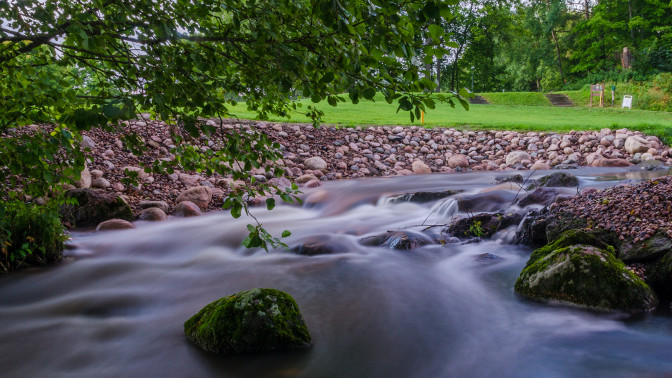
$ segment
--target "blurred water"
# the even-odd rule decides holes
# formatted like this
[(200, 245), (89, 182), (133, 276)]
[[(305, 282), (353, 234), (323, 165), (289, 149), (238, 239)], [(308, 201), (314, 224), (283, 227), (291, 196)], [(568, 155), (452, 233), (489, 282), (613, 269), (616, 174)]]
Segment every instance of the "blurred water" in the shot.
[[(320, 188), (322, 199), (302, 208), (279, 206), (271, 212), (254, 209), (267, 228), (278, 235), (285, 228), (291, 229), (290, 248), (304, 240), (326, 240), (338, 253), (315, 256), (298, 256), (283, 250), (268, 252), (240, 248), (248, 219), (235, 221), (223, 213), (153, 224), (141, 222), (136, 230), (74, 235), (68, 261), (58, 266), (0, 277), (0, 368), (4, 377), (479, 377), (669, 376), (672, 372), (672, 318), (655, 313), (632, 320), (617, 314), (601, 314), (564, 306), (534, 303), (516, 297), (512, 287), (531, 250), (507, 243), (512, 231), (501, 232), (496, 240), (464, 245), (434, 244), (408, 251), (366, 246), (368, 237), (401, 230), (420, 232), (428, 225), (448, 223), (456, 213), (455, 198), (426, 203), (388, 203), (386, 196), (421, 191), (464, 190), (456, 196), (474, 194), (493, 183), (495, 174), (476, 174), (416, 176), (332, 182)], [(183, 322), (206, 304), (221, 297), (256, 287), (270, 287), (289, 292), (298, 302), (315, 343), (310, 351), (222, 357), (205, 353), (189, 344), (183, 334)], [(618, 169), (580, 169), (581, 186), (607, 187), (628, 176)], [(437, 236), (440, 226), (425, 231), (429, 237)], [(500, 259), (481, 259), (486, 252)]]

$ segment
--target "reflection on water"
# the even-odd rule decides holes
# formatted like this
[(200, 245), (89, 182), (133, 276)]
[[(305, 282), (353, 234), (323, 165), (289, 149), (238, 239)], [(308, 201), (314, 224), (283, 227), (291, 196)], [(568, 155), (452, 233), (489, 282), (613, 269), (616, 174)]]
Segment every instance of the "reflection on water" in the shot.
[[(321, 240), (335, 247), (330, 255), (300, 256), (281, 250), (269, 253), (240, 248), (247, 220), (234, 221), (224, 213), (138, 226), (137, 230), (75, 235), (72, 242), (78, 247), (68, 252), (72, 260), (57, 267), (0, 277), (1, 364), (4, 377), (72, 376), (77, 377), (163, 376), (168, 377), (342, 377), (545, 376), (658, 376), (672, 374), (672, 329), (669, 316), (651, 315), (630, 322), (619, 316), (521, 300), (513, 294), (513, 284), (531, 252), (526, 248), (505, 243), (511, 236), (511, 229), (500, 234), (496, 240), (464, 245), (434, 243), (408, 252), (368, 246), (363, 239), (397, 230), (423, 231), (423, 224), (448, 223), (457, 212), (456, 198), (476, 194), (494, 181), (494, 173), (417, 176), (331, 182), (320, 188), (323, 199), (303, 208), (280, 206), (271, 212), (257, 211), (271, 232), (291, 229), (290, 247), (312, 240)], [(314, 346), (310, 351), (237, 356), (217, 356), (201, 352), (189, 344), (182, 333), (182, 323), (210, 301), (252, 287), (271, 287), (289, 292), (297, 300), (313, 336)], [(401, 192), (464, 190), (450, 198), (426, 203), (387, 203), (380, 198)], [(604, 177), (626, 178), (615, 169), (581, 169), (581, 185), (604, 187), (615, 184)], [(432, 238), (441, 228), (424, 231)], [(498, 257), (484, 259), (484, 253)]]

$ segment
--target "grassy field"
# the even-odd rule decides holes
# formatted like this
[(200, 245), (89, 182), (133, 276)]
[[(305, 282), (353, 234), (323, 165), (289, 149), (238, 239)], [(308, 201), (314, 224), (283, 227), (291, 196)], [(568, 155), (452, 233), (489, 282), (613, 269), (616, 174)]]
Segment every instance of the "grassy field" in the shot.
[(536, 106), (552, 106), (544, 94), (537, 92), (494, 92), (490, 93), (479, 94), (487, 99), (492, 105), (513, 105)]
[[(598, 130), (604, 128), (627, 128), (641, 131), (658, 136), (668, 144), (672, 144), (672, 113), (614, 108), (592, 108), (580, 107), (564, 108), (548, 106), (504, 105), (471, 105), (467, 112), (458, 104), (454, 109), (448, 105), (442, 104), (426, 113), (424, 127), (458, 127), (464, 129), (489, 129), (531, 131), (549, 131), (564, 132), (572, 130)], [(363, 101), (356, 105), (349, 103), (339, 103), (337, 107), (331, 107), (326, 102), (317, 105), (324, 112), (323, 123), (344, 126), (371, 125), (421, 125), (418, 120), (412, 123), (407, 112), (396, 113), (397, 106), (388, 104), (381, 98), (377, 97), (375, 102)], [(296, 112), (289, 120), (281, 118), (272, 118), (273, 121), (294, 122), (309, 122), (308, 117)], [(255, 114), (244, 109), (240, 106), (231, 110), (241, 119), (253, 119)], [(312, 103), (308, 100), (302, 100), (304, 107)]]

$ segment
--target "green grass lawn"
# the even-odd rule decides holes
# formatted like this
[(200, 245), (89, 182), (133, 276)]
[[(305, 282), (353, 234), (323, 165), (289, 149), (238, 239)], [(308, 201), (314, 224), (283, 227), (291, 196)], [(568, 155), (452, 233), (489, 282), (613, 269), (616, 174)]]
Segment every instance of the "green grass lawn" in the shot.
[[(566, 108), (547, 106), (503, 105), (471, 105), (468, 111), (463, 109), (458, 103), (454, 109), (445, 104), (438, 104), (435, 110), (430, 110), (425, 116), (425, 127), (457, 127), (465, 129), (488, 129), (530, 131), (549, 131), (564, 132), (572, 130), (598, 130), (604, 128), (627, 128), (641, 131), (658, 136), (668, 144), (672, 143), (672, 113), (614, 108), (596, 108), (576, 107)], [(339, 103), (337, 107), (330, 106), (325, 102), (317, 105), (324, 112), (323, 123), (344, 126), (373, 125), (421, 125), (418, 120), (412, 123), (407, 112), (396, 113), (397, 104), (388, 104), (378, 95), (375, 102), (363, 101), (356, 105), (349, 103)], [(273, 121), (292, 122), (311, 122), (303, 114), (295, 112), (289, 120), (285, 118), (272, 118)], [(239, 119), (254, 119), (255, 115), (239, 106), (231, 109)], [(300, 100), (304, 106), (311, 104), (310, 100)]]
[(515, 105), (538, 106), (553, 106), (548, 100), (543, 93), (537, 92), (493, 92), (491, 93), (484, 93), (480, 95), (487, 99), (490, 104), (495, 105)]

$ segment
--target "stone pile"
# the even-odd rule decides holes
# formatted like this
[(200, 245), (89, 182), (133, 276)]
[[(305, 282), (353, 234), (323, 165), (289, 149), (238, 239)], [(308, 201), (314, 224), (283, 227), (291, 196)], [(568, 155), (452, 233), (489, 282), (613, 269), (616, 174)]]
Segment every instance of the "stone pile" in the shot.
[[(564, 134), (548, 132), (480, 131), (462, 131), (451, 128), (435, 128), (388, 126), (341, 128), (323, 126), (317, 130), (308, 124), (284, 124), (252, 121), (210, 120), (208, 124), (218, 130), (209, 137), (203, 136), (191, 142), (204, 151), (217, 149), (225, 143), (227, 134), (233, 129), (245, 131), (256, 129), (281, 145), (283, 158), (279, 163), (287, 168), (287, 175), (301, 186), (316, 187), (326, 180), (381, 176), (497, 170), (569, 168), (578, 166), (619, 167), (652, 159), (672, 166), (672, 150), (656, 137), (625, 129), (578, 132), (574, 131)], [(246, 183), (217, 175), (207, 176), (201, 173), (176, 171), (171, 174), (147, 174), (140, 166), (156, 159), (175, 159), (170, 150), (174, 147), (168, 126), (161, 121), (135, 120), (124, 124), (124, 133), (134, 132), (141, 136), (148, 150), (143, 156), (135, 156), (127, 150), (117, 134), (95, 129), (84, 133), (82, 146), (89, 150), (87, 168), (76, 186), (80, 188), (95, 188), (119, 195), (127, 201), (135, 213), (147, 220), (161, 220), (167, 214), (190, 216), (221, 207), (222, 201), (230, 190)], [(273, 178), (261, 167), (250, 172), (259, 179), (271, 179), (281, 186), (289, 184), (289, 180)], [(140, 183), (134, 186), (123, 184), (122, 179), (136, 174)], [(151, 206), (145, 201), (153, 201)]]

